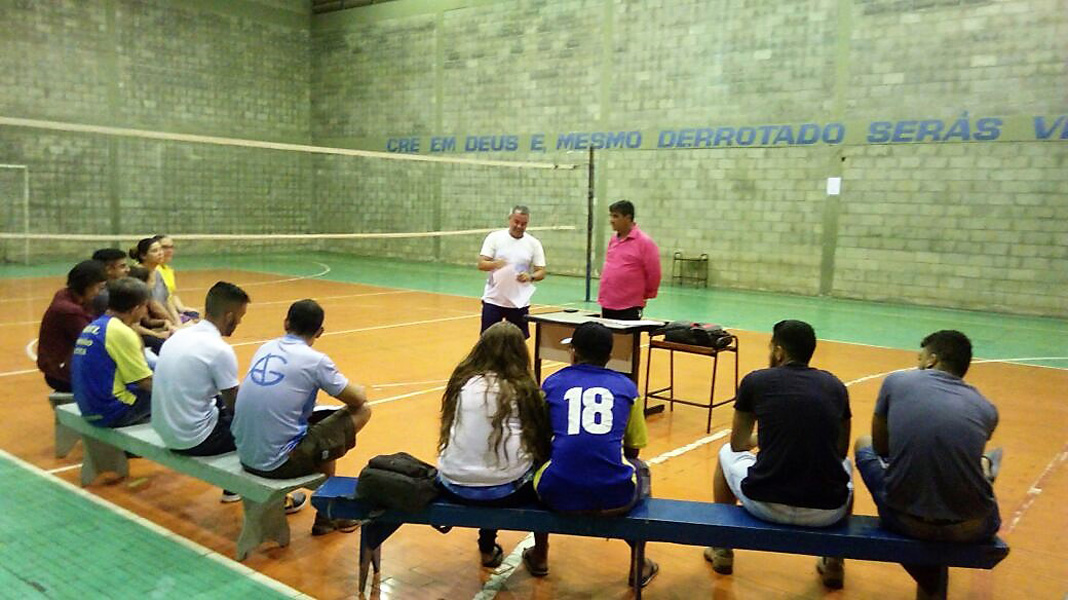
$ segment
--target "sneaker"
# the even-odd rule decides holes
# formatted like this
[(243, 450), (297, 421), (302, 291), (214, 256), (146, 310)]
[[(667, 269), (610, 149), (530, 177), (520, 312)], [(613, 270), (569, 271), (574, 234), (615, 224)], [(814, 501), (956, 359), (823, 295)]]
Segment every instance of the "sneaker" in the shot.
[(832, 589), (841, 589), (844, 584), (844, 561), (842, 558), (828, 557), (820, 557), (817, 562), (817, 570), (821, 577), (822, 582), (825, 587)]
[(240, 494), (227, 490), (223, 490), (220, 500), (221, 503), (227, 504), (237, 502), (242, 500)]
[(992, 483), (995, 481), (998, 475), (1004, 452), (1003, 448), (999, 447), (991, 450), (983, 455), (982, 460), (984, 476)]
[(322, 517), (320, 513), (317, 513), (311, 532), (312, 536), (319, 536), (338, 531), (344, 533), (349, 533), (354, 531), (359, 528), (361, 521), (353, 519), (330, 519)]
[(719, 548), (707, 547), (704, 552), (704, 559), (711, 563), (714, 571), (720, 574), (729, 575), (733, 573), (733, 550), (728, 548)]
[(296, 491), (287, 495), (284, 503), (285, 511), (287, 515), (296, 513), (303, 509), (308, 501), (307, 495), (304, 492)]

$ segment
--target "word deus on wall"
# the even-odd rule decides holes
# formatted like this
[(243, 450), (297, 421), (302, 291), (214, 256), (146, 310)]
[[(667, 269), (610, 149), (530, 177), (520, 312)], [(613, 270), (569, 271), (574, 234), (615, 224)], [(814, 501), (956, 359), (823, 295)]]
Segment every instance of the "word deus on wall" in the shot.
[(760, 124), (748, 126), (714, 126), (650, 130), (574, 131), (560, 133), (502, 134), (476, 134), (456, 136), (408, 136), (387, 138), (385, 151), (401, 153), (491, 153), (645, 149), (672, 149), (703, 148), (886, 144), (1057, 141), (1068, 140), (1068, 114), (1008, 118), (984, 116), (973, 117), (965, 112), (953, 119), (909, 119), (848, 122), (777, 124)]

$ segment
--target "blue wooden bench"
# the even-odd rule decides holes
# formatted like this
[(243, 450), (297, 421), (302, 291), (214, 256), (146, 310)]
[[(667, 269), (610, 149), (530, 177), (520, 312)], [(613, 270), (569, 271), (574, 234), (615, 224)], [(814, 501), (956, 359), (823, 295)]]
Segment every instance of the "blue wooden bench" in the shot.
[[(739, 507), (720, 504), (652, 498), (640, 503), (625, 517), (598, 518), (563, 515), (535, 505), (506, 509), (464, 506), (440, 498), (421, 512), (380, 511), (354, 498), (357, 478), (335, 477), (327, 480), (312, 496), (312, 505), (331, 518), (361, 519), (365, 521), (361, 530), (359, 578), (359, 592), (365, 589), (369, 566), (379, 573), (381, 544), (404, 523), (425, 524), (440, 528), (451, 527), (486, 528), (620, 539), (638, 542), (634, 558), (635, 564), (642, 565), (644, 542), (667, 542), (698, 546), (713, 546), (818, 556), (833, 556), (860, 560), (902, 563), (918, 583), (917, 597), (945, 597), (948, 581), (948, 567), (991, 569), (1008, 554), (1009, 547), (999, 539), (983, 544), (962, 544), (927, 542), (904, 537), (879, 528), (877, 517), (854, 516), (837, 526), (821, 529), (779, 525), (758, 520)], [(639, 599), (642, 591), (636, 587), (635, 594)]]
[(236, 452), (206, 457), (185, 456), (170, 451), (149, 423), (113, 429), (95, 426), (84, 420), (77, 405), (70, 403), (54, 407), (58, 423), (81, 436), (85, 452), (81, 469), (81, 484), (88, 487), (101, 472), (113, 472), (125, 477), (129, 473), (127, 451), (177, 471), (241, 495), (243, 506), (243, 523), (236, 550), (237, 560), (244, 560), (252, 550), (265, 541), (273, 540), (283, 547), (289, 544), (290, 532), (284, 509), (285, 498), (288, 493), (299, 488), (315, 489), (326, 477), (318, 473), (298, 478), (279, 480), (263, 478), (247, 472), (243, 469)]

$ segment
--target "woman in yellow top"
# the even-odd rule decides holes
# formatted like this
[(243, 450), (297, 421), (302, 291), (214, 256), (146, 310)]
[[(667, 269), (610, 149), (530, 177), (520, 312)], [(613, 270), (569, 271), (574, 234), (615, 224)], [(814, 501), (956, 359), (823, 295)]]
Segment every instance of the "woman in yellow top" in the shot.
[(175, 272), (171, 264), (173, 259), (175, 246), (172, 238), (165, 234), (159, 234), (154, 237), (160, 244), (163, 254), (162, 260), (156, 269), (167, 288), (170, 300), (179, 316), (182, 322), (194, 319), (199, 319), (199, 313), (186, 307), (176, 293), (176, 283)]

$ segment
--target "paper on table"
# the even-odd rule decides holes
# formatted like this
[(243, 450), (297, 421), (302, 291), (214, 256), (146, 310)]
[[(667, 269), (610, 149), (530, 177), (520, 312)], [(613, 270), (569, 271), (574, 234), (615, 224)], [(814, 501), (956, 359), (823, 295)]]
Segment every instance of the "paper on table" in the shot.
[(607, 325), (623, 328), (633, 327), (658, 326), (663, 326), (665, 322), (657, 320), (629, 320), (607, 319), (600, 319), (601, 322)]
[(528, 306), (536, 287), (530, 283), (520, 283), (516, 278), (518, 274), (514, 265), (509, 264), (491, 273), (497, 290), (517, 308)]

